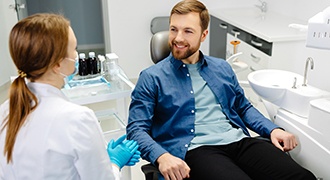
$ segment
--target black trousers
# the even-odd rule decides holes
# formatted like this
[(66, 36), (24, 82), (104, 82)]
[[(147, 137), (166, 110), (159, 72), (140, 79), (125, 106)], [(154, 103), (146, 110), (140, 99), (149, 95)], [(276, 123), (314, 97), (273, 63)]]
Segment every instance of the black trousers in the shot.
[(299, 165), (290, 157), (288, 155), (277, 148), (271, 143), (267, 141), (254, 138), (244, 138), (237, 142), (226, 145), (208, 146), (204, 146), (188, 151), (186, 155), (185, 160), (191, 169), (190, 175), (190, 179), (197, 180), (277, 180), (315, 180), (316, 178), (312, 173)]

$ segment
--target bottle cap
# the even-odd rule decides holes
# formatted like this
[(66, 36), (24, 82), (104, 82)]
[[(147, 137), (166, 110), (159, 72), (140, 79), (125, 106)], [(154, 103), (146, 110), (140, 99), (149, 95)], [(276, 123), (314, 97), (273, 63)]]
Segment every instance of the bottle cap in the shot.
[(80, 59), (84, 59), (86, 57), (85, 54), (86, 53), (79, 53), (79, 57)]
[(89, 57), (94, 58), (95, 56), (95, 52), (89, 52)]

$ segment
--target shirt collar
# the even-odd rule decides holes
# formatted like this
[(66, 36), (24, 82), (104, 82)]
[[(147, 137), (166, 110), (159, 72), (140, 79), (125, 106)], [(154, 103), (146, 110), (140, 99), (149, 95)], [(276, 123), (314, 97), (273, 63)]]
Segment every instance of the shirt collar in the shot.
[[(171, 52), (170, 56), (170, 60), (172, 64), (173, 64), (176, 69), (179, 69), (184, 63), (180, 60), (174, 58)], [(202, 66), (207, 65), (207, 63), (203, 53), (200, 51), (199, 50), (200, 55), (199, 56), (200, 59), (199, 60), (201, 63), (201, 67), (204, 67)]]

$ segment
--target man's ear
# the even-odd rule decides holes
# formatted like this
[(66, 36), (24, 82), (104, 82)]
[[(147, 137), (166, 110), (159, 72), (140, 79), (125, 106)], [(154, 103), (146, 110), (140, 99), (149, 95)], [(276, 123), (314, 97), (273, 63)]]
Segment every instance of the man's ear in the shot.
[(208, 34), (208, 29), (207, 29), (203, 31), (201, 37), (201, 42), (203, 42), (206, 38)]

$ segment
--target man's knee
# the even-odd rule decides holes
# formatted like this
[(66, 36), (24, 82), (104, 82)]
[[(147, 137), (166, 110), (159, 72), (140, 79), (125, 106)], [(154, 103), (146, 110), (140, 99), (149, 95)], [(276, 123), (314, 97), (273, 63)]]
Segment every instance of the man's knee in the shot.
[(316, 180), (316, 178), (314, 174), (310, 171), (306, 169), (303, 168), (299, 174), (299, 178), (297, 176), (297, 180), (300, 179), (298, 180)]

